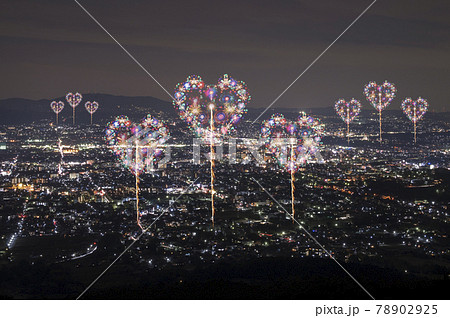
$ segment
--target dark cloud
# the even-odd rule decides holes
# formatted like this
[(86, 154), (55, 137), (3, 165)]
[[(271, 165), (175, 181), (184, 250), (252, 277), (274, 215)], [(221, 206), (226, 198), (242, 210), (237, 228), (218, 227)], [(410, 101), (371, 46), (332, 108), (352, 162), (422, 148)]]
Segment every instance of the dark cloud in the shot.
[[(251, 107), (265, 107), (372, 2), (356, 0), (341, 1), (331, 0), (307, 1), (120, 1), (105, 1), (80, 1), (169, 91), (189, 74), (196, 73), (201, 75), (209, 82), (215, 82), (222, 73), (227, 72), (247, 82), (254, 98)], [(399, 0), (395, 1), (378, 1), (288, 92), (276, 105), (292, 107), (325, 107), (340, 97), (361, 97), (363, 85), (370, 80), (391, 80), (399, 86), (399, 96), (427, 96), (432, 106), (439, 111), (447, 109), (450, 64), (448, 56), (450, 46), (448, 1)], [(165, 99), (169, 97), (72, 1), (15, 1), (3, 1), (0, 8), (1, 65), (6, 78), (0, 90), (0, 98), (15, 97), (41, 98), (59, 96), (67, 90), (75, 90), (126, 95), (149, 95)]]

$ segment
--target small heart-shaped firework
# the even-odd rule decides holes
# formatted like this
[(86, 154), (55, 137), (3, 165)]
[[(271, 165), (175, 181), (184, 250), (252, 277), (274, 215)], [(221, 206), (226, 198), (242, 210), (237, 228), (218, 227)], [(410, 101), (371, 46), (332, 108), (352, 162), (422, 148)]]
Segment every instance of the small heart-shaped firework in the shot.
[(99, 105), (96, 101), (90, 102), (92, 101), (88, 101), (85, 103), (85, 107), (87, 111), (91, 114), (95, 113), (97, 110), (99, 106)]
[(429, 106), (428, 102), (424, 99), (420, 97), (416, 100), (412, 100), (412, 98), (407, 98), (402, 102), (402, 106), (401, 106), (403, 111), (406, 115), (413, 123), (417, 123), (417, 121), (421, 120), (424, 115), (427, 111)]
[(354, 99), (352, 99), (348, 102), (347, 102), (343, 99), (339, 99), (335, 104), (335, 109), (337, 113), (341, 118), (347, 124), (351, 122), (357, 117), (360, 112), (361, 108), (361, 104), (358, 100)]
[(364, 92), (367, 99), (372, 105), (375, 108), (380, 112), (386, 108), (394, 98), (396, 94), (397, 90), (393, 84), (386, 81), (381, 85), (379, 85), (375, 82), (369, 82), (365, 87)]
[(61, 101), (52, 101), (50, 105), (53, 112), (56, 112), (54, 113), (58, 114), (62, 111), (64, 107), (64, 103)]
[(420, 97), (415, 101), (410, 98), (406, 98), (402, 103), (402, 107), (401, 105), (403, 111), (409, 119), (413, 122), (414, 126), (414, 143), (416, 143), (417, 139), (417, 132), (416, 134), (417, 126), (417, 122), (422, 119), (424, 115), (427, 111), (429, 106), (428, 102), (424, 99)]
[(349, 124), (357, 117), (360, 112), (361, 108), (361, 103), (357, 100), (353, 98), (348, 102), (347, 102), (343, 99), (338, 100), (335, 104), (335, 109), (337, 113), (341, 118), (347, 125), (347, 141), (349, 144), (349, 134), (350, 136), (349, 129)]
[(380, 144), (382, 141), (382, 117), (381, 113), (390, 103), (394, 98), (397, 91), (395, 85), (386, 81), (381, 85), (379, 85), (374, 82), (369, 82), (365, 87), (364, 92), (368, 101), (372, 104), (372, 106), (378, 110), (379, 116), (379, 138)]
[(78, 92), (74, 94), (73, 93), (69, 93), (66, 95), (66, 99), (70, 106), (74, 108), (78, 106), (82, 99), (82, 95)]

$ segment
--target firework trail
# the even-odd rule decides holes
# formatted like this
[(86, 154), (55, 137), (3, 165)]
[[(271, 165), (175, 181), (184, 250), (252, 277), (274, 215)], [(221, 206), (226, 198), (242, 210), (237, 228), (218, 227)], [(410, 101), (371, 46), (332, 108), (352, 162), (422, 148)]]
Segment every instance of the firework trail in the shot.
[(60, 162), (58, 168), (58, 174), (62, 176), (64, 160), (64, 155), (63, 151), (64, 145), (63, 147), (62, 142), (60, 138), (58, 141), (58, 147), (60, 154)]
[(349, 145), (349, 124), (357, 117), (360, 112), (361, 107), (361, 103), (357, 100), (353, 98), (348, 102), (347, 102), (343, 99), (338, 100), (335, 104), (335, 109), (337, 113), (341, 118), (347, 125), (347, 142)]
[[(307, 162), (309, 156), (318, 154), (318, 147), (321, 143), (321, 137), (324, 127), (320, 120), (314, 118), (301, 111), (296, 121), (289, 121), (281, 114), (274, 114), (269, 120), (265, 120), (262, 124), (261, 131), (261, 137), (264, 141), (266, 147), (271, 153), (282, 168), (288, 171), (290, 175), (291, 197), (291, 208), (293, 219), (295, 218), (295, 174), (298, 169)], [(289, 158), (287, 158), (287, 150), (288, 146), (290, 150)]]
[(69, 92), (66, 96), (66, 99), (69, 104), (73, 109), (73, 125), (75, 125), (75, 109), (80, 103), (82, 99), (82, 95), (79, 93), (78, 92), (74, 94)]
[(427, 111), (429, 107), (428, 101), (420, 97), (416, 100), (412, 100), (412, 98), (407, 98), (402, 102), (402, 106), (401, 106), (403, 111), (409, 119), (413, 122), (414, 128), (414, 143), (416, 143), (416, 126), (418, 121), (422, 119), (424, 115)]
[(64, 107), (64, 103), (61, 101), (52, 101), (50, 105), (51, 107), (51, 108), (56, 115), (56, 125), (58, 125), (58, 118), (59, 114), (63, 109)]
[(215, 213), (214, 198), (216, 192), (214, 188), (215, 174), (214, 175), (215, 159), (214, 146), (222, 141), (224, 137), (232, 133), (236, 126), (247, 111), (246, 106), (251, 98), (244, 82), (235, 80), (226, 74), (214, 85), (206, 85), (200, 76), (194, 75), (188, 77), (186, 81), (177, 84), (174, 95), (174, 105), (177, 109), (181, 119), (185, 121), (190, 127), (196, 136), (203, 139), (210, 147), (210, 182), (211, 204), (211, 220), (214, 225)]
[(92, 127), (93, 118), (93, 115), (97, 110), (99, 106), (99, 104), (95, 101), (92, 102), (88, 101), (85, 104), (85, 108), (90, 114), (90, 123)]
[(150, 172), (150, 168), (153, 169), (153, 165), (161, 160), (163, 156), (162, 146), (169, 138), (169, 131), (166, 125), (161, 121), (150, 115), (148, 115), (142, 120), (140, 124), (135, 124), (130, 121), (127, 116), (122, 115), (115, 118), (112, 122), (108, 123), (105, 133), (106, 135), (106, 140), (112, 151), (119, 159), (126, 168), (132, 172), (135, 177), (136, 218), (138, 226), (143, 229), (141, 222), (141, 214), (139, 206), (140, 201), (139, 197), (140, 191), (139, 183), (140, 177), (143, 173)]
[(375, 82), (370, 82), (366, 85), (364, 89), (364, 93), (367, 99), (372, 105), (372, 106), (378, 110), (379, 116), (379, 138), (380, 144), (382, 141), (382, 112), (391, 102), (395, 97), (397, 90), (393, 84), (386, 81), (381, 85), (379, 85)]

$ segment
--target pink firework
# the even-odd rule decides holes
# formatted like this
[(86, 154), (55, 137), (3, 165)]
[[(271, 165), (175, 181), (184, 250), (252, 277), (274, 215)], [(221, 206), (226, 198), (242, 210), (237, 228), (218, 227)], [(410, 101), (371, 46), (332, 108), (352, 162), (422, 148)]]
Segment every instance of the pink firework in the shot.
[(220, 139), (232, 133), (236, 126), (247, 111), (246, 106), (251, 98), (244, 82), (235, 80), (226, 73), (219, 80), (217, 84), (207, 85), (200, 76), (195, 75), (189, 76), (184, 82), (177, 84), (174, 95), (174, 105), (177, 109), (181, 119), (186, 122), (197, 136), (204, 139), (208, 142), (212, 139)]
[[(261, 131), (261, 137), (265, 143), (266, 147), (272, 154), (281, 167), (285, 169), (290, 173), (291, 185), (291, 207), (293, 222), (295, 217), (294, 198), (294, 189), (295, 173), (307, 160), (311, 155), (317, 156), (322, 134), (323, 134), (324, 126), (321, 121), (310, 116), (301, 111), (296, 121), (289, 121), (281, 114), (274, 114), (269, 120), (265, 120), (262, 124)], [(290, 155), (287, 154), (289, 148)]]
[(186, 122), (197, 136), (202, 138), (210, 144), (210, 180), (212, 220), (214, 225), (215, 210), (214, 205), (214, 165), (214, 144), (225, 136), (229, 135), (240, 121), (242, 117), (247, 111), (246, 105), (250, 102), (251, 97), (244, 82), (235, 80), (226, 73), (219, 80), (217, 84), (207, 86), (200, 76), (194, 75), (188, 77), (184, 82), (177, 84), (174, 95), (174, 105), (178, 110), (180, 118)]
[(99, 105), (96, 101), (90, 102), (92, 101), (87, 101), (85, 104), (85, 106), (86, 110), (90, 113), (91, 121), (91, 126), (92, 124), (92, 119), (93, 115), (97, 110), (99, 106)]
[(422, 119), (424, 115), (427, 111), (429, 107), (428, 101), (420, 97), (416, 100), (412, 100), (412, 98), (407, 98), (402, 102), (402, 106), (401, 106), (403, 111), (409, 119), (413, 122), (414, 126), (414, 141), (416, 144), (416, 125), (418, 121)]
[(391, 102), (395, 97), (397, 90), (394, 84), (385, 81), (382, 85), (379, 85), (375, 82), (370, 82), (365, 86), (364, 93), (366, 96), (367, 100), (371, 103), (373, 107), (377, 109), (379, 113), (379, 139), (381, 144), (382, 138), (382, 128), (381, 113)]
[(349, 144), (349, 124), (359, 115), (361, 108), (361, 103), (357, 100), (353, 98), (348, 102), (347, 102), (343, 99), (338, 100), (335, 104), (335, 109), (337, 113), (341, 118), (347, 125), (347, 140)]
[(162, 155), (164, 150), (163, 145), (168, 139), (170, 135), (168, 128), (163, 121), (157, 119), (149, 114), (139, 124), (135, 124), (130, 121), (127, 116), (117, 116), (114, 121), (108, 123), (106, 130), (106, 140), (111, 149), (117, 156), (126, 168), (130, 170), (135, 176), (136, 198), (136, 205), (137, 223), (143, 229), (141, 224), (139, 208), (139, 175), (146, 172), (162, 159)]
[(78, 92), (74, 94), (69, 92), (66, 96), (66, 99), (69, 104), (73, 109), (73, 123), (75, 126), (75, 109), (80, 103), (82, 99), (82, 95), (79, 93)]
[(58, 126), (58, 117), (59, 113), (63, 110), (64, 106), (64, 103), (61, 101), (52, 101), (50, 105), (51, 108), (54, 113), (55, 111), (56, 117), (56, 123)]

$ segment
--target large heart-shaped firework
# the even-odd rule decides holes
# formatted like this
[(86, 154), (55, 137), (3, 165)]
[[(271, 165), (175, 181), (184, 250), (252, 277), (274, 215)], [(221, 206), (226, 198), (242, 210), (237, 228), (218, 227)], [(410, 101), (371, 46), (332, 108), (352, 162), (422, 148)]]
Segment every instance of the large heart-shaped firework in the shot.
[(402, 107), (401, 105), (403, 111), (412, 122), (415, 123), (421, 119), (427, 111), (429, 106), (428, 102), (424, 99), (420, 97), (415, 101), (410, 98), (406, 98), (402, 103)]
[(174, 94), (174, 104), (177, 108), (181, 119), (187, 122), (197, 136), (209, 140), (212, 138), (219, 139), (231, 133), (235, 126), (241, 119), (243, 115), (247, 111), (246, 106), (251, 97), (248, 92), (245, 83), (241, 81), (237, 81), (225, 74), (216, 85), (206, 85), (200, 76), (193, 75), (188, 77), (186, 81), (178, 84)]
[(266, 148), (274, 155), (279, 165), (289, 171), (297, 171), (299, 167), (305, 163), (310, 157), (316, 154), (321, 143), (321, 136), (323, 133), (324, 126), (319, 120), (312, 117), (303, 112), (301, 112), (296, 121), (289, 121), (281, 114), (274, 114), (269, 120), (265, 120), (262, 124), (261, 133), (261, 137), (265, 143)]
[(361, 107), (361, 103), (358, 100), (354, 99), (350, 100), (350, 102), (347, 102), (343, 99), (339, 99), (335, 104), (335, 109), (337, 113), (342, 119), (342, 120), (348, 124), (354, 120), (357, 117), (360, 112)]
[(74, 108), (78, 106), (82, 99), (82, 95), (78, 92), (74, 94), (73, 93), (69, 93), (66, 95), (66, 99), (70, 106)]
[(162, 146), (169, 138), (169, 133), (168, 129), (163, 122), (149, 115), (142, 120), (140, 124), (133, 124), (127, 116), (117, 116), (113, 122), (108, 123), (106, 131), (106, 140), (111, 149), (128, 169), (134, 174), (138, 174), (151, 171), (154, 165), (162, 159), (164, 150)]
[(368, 101), (371, 103), (374, 108), (381, 112), (385, 108), (388, 106), (395, 96), (397, 91), (396, 87), (391, 83), (386, 81), (381, 85), (379, 85), (374, 82), (369, 82), (365, 87), (364, 92)]
[(64, 103), (61, 101), (52, 101), (50, 105), (52, 110), (57, 114), (58, 114), (62, 111), (64, 107)]
[(99, 106), (99, 104), (95, 101), (92, 102), (88, 101), (85, 103), (85, 107), (87, 111), (91, 114), (95, 113), (97, 110)]

